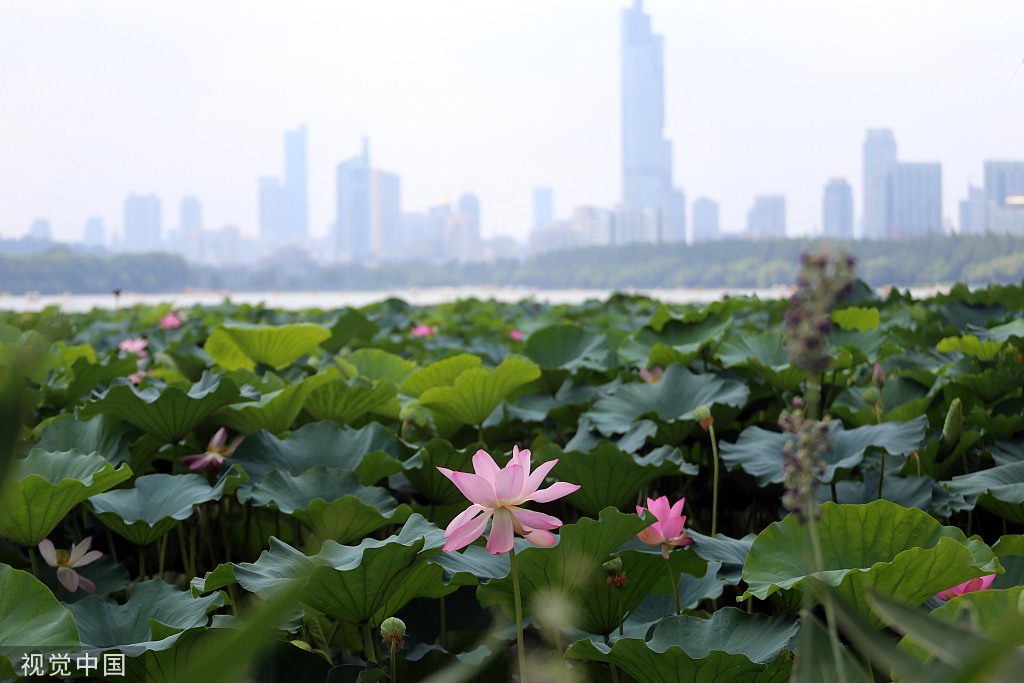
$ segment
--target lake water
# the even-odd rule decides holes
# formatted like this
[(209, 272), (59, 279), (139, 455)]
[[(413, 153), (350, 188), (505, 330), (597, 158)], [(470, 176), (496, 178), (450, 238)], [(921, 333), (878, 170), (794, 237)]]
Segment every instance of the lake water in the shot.
[[(35, 311), (54, 305), (67, 312), (86, 312), (96, 308), (130, 307), (137, 305), (153, 305), (166, 302), (177, 308), (187, 308), (194, 305), (215, 305), (227, 300), (236, 303), (264, 304), (269, 307), (296, 310), (307, 308), (333, 309), (347, 306), (360, 307), (390, 298), (402, 299), (413, 305), (429, 305), (474, 297), (509, 302), (531, 299), (541, 303), (564, 304), (579, 304), (591, 299), (606, 300), (615, 292), (611, 290), (577, 289), (549, 290), (509, 287), (446, 287), (374, 291), (247, 292), (200, 291), (160, 294), (123, 293), (116, 299), (112, 294), (100, 295), (11, 295), (0, 292), (0, 310)], [(663, 302), (676, 304), (713, 302), (728, 296), (756, 296), (761, 299), (776, 299), (789, 297), (793, 290), (789, 287), (775, 287), (768, 289), (675, 289), (623, 290), (630, 294), (645, 294)], [(947, 291), (948, 287), (927, 287), (910, 289), (915, 299), (930, 296), (939, 291)]]

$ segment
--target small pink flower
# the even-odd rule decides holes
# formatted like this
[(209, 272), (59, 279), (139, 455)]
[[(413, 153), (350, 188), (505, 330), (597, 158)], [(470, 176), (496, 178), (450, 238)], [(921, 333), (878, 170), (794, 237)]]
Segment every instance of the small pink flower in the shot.
[(227, 446), (227, 429), (222, 427), (214, 435), (208, 444), (207, 452), (200, 454), (184, 456), (181, 461), (189, 465), (190, 471), (196, 471), (206, 468), (217, 470), (221, 467), (223, 460), (230, 457), (244, 439), (246, 435), (239, 435)]
[(133, 385), (137, 385), (141, 382), (142, 378), (149, 374), (146, 370), (140, 369), (136, 372), (131, 374), (127, 377)]
[(90, 551), (92, 536), (84, 538), (80, 544), (72, 544), (70, 552), (62, 549), (57, 551), (52, 543), (48, 538), (41, 541), (38, 546), (39, 551), (48, 566), (57, 567), (57, 577), (61, 584), (70, 592), (76, 592), (79, 587), (90, 593), (96, 593), (96, 587), (93, 582), (79, 575), (74, 569), (89, 564), (100, 558), (104, 553), (95, 550)]
[(581, 486), (564, 482), (557, 482), (542, 490), (537, 490), (558, 460), (544, 462), (530, 473), (530, 452), (514, 446), (511, 461), (503, 468), (499, 468), (491, 456), (481, 448), (473, 457), (474, 473), (457, 472), (441, 467), (436, 468), (452, 481), (473, 504), (454, 519), (445, 530), (446, 541), (443, 551), (455, 551), (467, 546), (483, 534), (489, 519), (494, 518), (486, 547), (491, 554), (502, 554), (513, 550), (514, 532), (539, 545), (548, 546), (554, 544), (555, 538), (549, 531), (562, 525), (562, 521), (553, 516), (520, 508), (526, 501), (549, 502), (575, 492)]
[[(684, 528), (686, 516), (682, 515), (685, 498), (681, 499), (671, 506), (666, 495), (656, 499), (647, 499), (647, 510), (658, 520), (638, 534), (639, 539), (648, 545), (661, 545), (663, 556), (667, 557), (670, 546), (683, 547), (690, 545), (693, 541), (686, 536)], [(637, 515), (643, 516), (645, 508), (641, 506), (636, 506)]]
[(175, 312), (170, 312), (162, 318), (159, 324), (160, 328), (165, 330), (178, 329), (182, 324), (182, 320)]
[(518, 329), (513, 329), (508, 332), (508, 337), (514, 341), (521, 341), (524, 339), (524, 335), (522, 331)]
[(421, 323), (411, 329), (411, 334), (416, 337), (421, 338), (427, 338), (433, 336), (434, 330), (430, 326)]
[(992, 574), (976, 578), (935, 594), (940, 600), (947, 601), (955, 597), (966, 593), (989, 589), (996, 575)]
[(649, 369), (641, 368), (639, 371), (639, 376), (645, 381), (652, 384), (656, 383), (660, 380), (664, 373), (663, 369), (659, 366), (654, 366)]
[(136, 338), (128, 338), (124, 339), (119, 343), (118, 348), (120, 352), (134, 355), (140, 358), (148, 357), (148, 352), (146, 349), (148, 342), (145, 338), (138, 337)]

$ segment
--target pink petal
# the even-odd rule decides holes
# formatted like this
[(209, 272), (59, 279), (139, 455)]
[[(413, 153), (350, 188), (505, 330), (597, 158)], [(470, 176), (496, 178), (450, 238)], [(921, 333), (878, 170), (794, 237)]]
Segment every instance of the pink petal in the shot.
[(474, 455), (472, 460), (475, 473), (483, 478), (493, 485), (497, 474), (501, 470), (491, 456), (485, 451), (481, 449)]
[(675, 517), (681, 516), (683, 511), (683, 507), (685, 502), (685, 498), (682, 498), (672, 506), (670, 510), (670, 516)]
[(80, 582), (80, 578), (77, 572), (67, 567), (59, 567), (56, 572), (58, 580), (69, 592), (73, 592), (77, 591)]
[(523, 489), (524, 477), (523, 468), (517, 464), (511, 463), (501, 470), (500, 470), (495, 478), (493, 489), (499, 501), (504, 505), (519, 502), (521, 493)]
[(454, 518), (445, 529), (444, 535), (447, 537), (458, 528), (484, 511), (483, 507), (473, 504)]
[(671, 508), (667, 496), (662, 496), (652, 502), (654, 503), (649, 505), (648, 509), (657, 517), (660, 522), (669, 519), (671, 512)]
[(525, 476), (529, 476), (531, 464), (531, 451), (527, 449), (520, 450), (517, 445), (514, 445), (511, 461), (512, 462), (519, 465), (523, 468)]
[(469, 501), (491, 509), (501, 507), (495, 492), (494, 487), (483, 478), (475, 474), (459, 472), (455, 472), (446, 468), (436, 468), (450, 479)]
[(56, 567), (58, 566), (54, 544), (48, 539), (43, 539), (38, 545), (38, 549), (45, 562), (52, 567)]
[(990, 588), (996, 576), (995, 574), (992, 574), (981, 577), (982, 587), (981, 589), (986, 590)]
[(659, 523), (660, 527), (660, 532), (664, 538), (673, 538), (679, 536), (683, 531), (685, 519), (681, 517), (676, 517), (665, 520)]
[(451, 535), (446, 529), (446, 535), (447, 539), (442, 551), (456, 551), (470, 544), (483, 534), (487, 523), (492, 514), (488, 512), (468, 521), (464, 523), (456, 529), (452, 530)]
[(91, 594), (95, 594), (97, 590), (96, 585), (90, 580), (84, 577), (85, 576), (78, 576), (79, 585), (82, 589)]
[(224, 446), (227, 440), (227, 429), (223, 427), (218, 430), (211, 439), (208, 445), (208, 451), (220, 451)]
[(87, 553), (76, 563), (72, 563), (72, 566), (78, 567), (85, 566), (101, 558), (105, 554), (98, 550), (94, 550)]
[(224, 453), (225, 457), (228, 457), (232, 455), (241, 443), (245, 440), (246, 436), (244, 435), (238, 435), (233, 440)]
[(554, 545), (556, 538), (554, 535), (547, 531), (541, 530), (533, 530), (523, 536), (535, 544), (542, 546), (549, 546)]
[(92, 537), (88, 536), (81, 541), (80, 543), (72, 545), (69, 555), (69, 565), (73, 567), (78, 565), (80, 559), (87, 554), (91, 545)]
[(486, 547), (491, 554), (505, 554), (513, 549), (514, 538), (512, 516), (508, 510), (503, 509), (499, 509), (494, 512), (493, 522), (489, 538)]
[(643, 513), (647, 509), (643, 507), (638, 505), (636, 507), (636, 514), (641, 517), (643, 517)]
[(521, 526), (530, 530), (549, 530), (559, 528), (562, 524), (561, 520), (553, 516), (538, 512), (524, 509), (516, 507), (511, 509), (512, 514)]
[(544, 480), (553, 467), (557, 464), (558, 459), (554, 459), (541, 464), (529, 475), (523, 488), (522, 495), (523, 499), (530, 499), (544, 481)]
[(637, 534), (638, 538), (643, 542), (650, 545), (661, 545), (664, 537), (652, 526), (645, 529)]
[(549, 502), (570, 494), (580, 489), (579, 485), (573, 484), (566, 482), (557, 482), (544, 489), (534, 493), (527, 499), (542, 503)]

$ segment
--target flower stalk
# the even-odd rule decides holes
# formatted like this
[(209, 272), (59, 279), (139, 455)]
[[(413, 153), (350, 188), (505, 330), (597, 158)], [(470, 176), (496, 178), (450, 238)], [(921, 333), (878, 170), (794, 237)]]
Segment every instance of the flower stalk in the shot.
[(517, 643), (520, 677), (521, 683), (528, 683), (526, 658), (524, 642), (521, 593), (517, 559), (514, 546), (509, 552), (513, 584), (514, 602), (516, 625)]

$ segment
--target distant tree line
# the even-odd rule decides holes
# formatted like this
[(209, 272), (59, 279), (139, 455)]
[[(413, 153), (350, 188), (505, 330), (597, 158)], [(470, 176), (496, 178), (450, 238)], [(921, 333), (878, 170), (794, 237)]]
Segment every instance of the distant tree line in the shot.
[[(0, 255), (0, 293), (105, 293), (116, 289), (149, 293), (181, 291), (186, 288), (243, 291), (373, 290), (419, 287), (476, 285), (606, 289), (703, 287), (714, 288), (762, 288), (793, 283), (800, 253), (809, 248), (810, 239), (767, 241), (728, 240), (687, 245), (637, 245), (591, 248), (546, 254), (521, 262), (512, 259), (488, 263), (454, 263), (420, 262), (369, 266), (356, 263), (323, 265), (303, 261), (234, 267), (189, 265), (179, 256), (164, 254), (125, 254), (103, 257), (58, 249), (30, 255)], [(888, 284), (901, 287), (963, 282), (969, 284), (1016, 283), (1024, 279), (1024, 236), (1000, 235), (949, 236), (900, 241), (858, 241), (845, 244), (857, 260), (857, 276), (875, 287)]]

